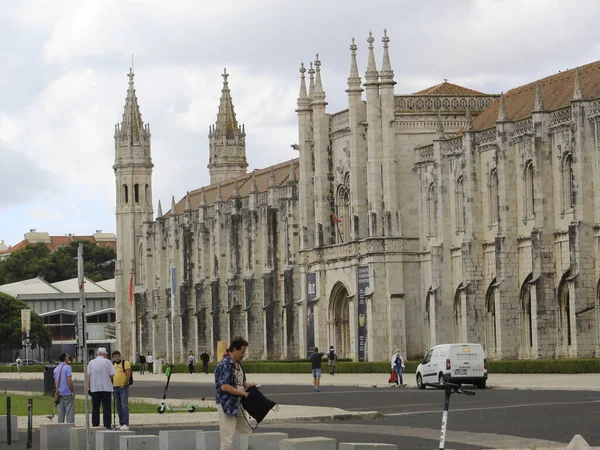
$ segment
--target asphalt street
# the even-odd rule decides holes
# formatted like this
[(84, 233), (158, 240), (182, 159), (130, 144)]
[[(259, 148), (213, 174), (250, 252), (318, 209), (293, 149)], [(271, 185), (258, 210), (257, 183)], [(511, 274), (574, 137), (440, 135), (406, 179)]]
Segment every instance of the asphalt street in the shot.
[[(456, 449), (495, 448), (518, 448), (522, 439), (535, 440), (538, 448), (551, 443), (557, 445), (568, 443), (574, 434), (582, 434), (590, 445), (600, 446), (600, 430), (597, 425), (600, 414), (600, 392), (487, 389), (477, 391), (474, 397), (452, 395), (448, 424), (447, 447)], [(421, 391), (414, 388), (397, 388), (325, 387), (317, 394), (308, 386), (266, 384), (261, 389), (265, 395), (282, 404), (328, 406), (357, 411), (378, 411), (385, 415), (380, 419), (342, 422), (260, 425), (259, 431), (280, 431), (288, 433), (290, 437), (317, 436), (333, 437), (340, 442), (376, 442), (401, 444), (402, 448), (423, 449), (437, 448), (444, 398), (443, 392), (431, 389)], [(169, 398), (214, 398), (214, 388), (209, 385), (172, 384), (169, 389)], [(141, 381), (132, 386), (132, 395), (138, 397), (162, 398), (164, 384)], [(0, 380), (1, 390), (41, 391), (43, 383), (39, 380)], [(158, 433), (158, 430), (144, 429), (144, 433)], [(9, 448), (25, 448), (23, 441), (18, 445)]]

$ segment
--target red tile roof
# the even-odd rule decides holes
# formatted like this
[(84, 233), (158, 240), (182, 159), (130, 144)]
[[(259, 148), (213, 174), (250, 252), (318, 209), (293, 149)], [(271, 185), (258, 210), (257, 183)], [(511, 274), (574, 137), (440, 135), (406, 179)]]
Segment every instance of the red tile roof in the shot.
[[(97, 245), (104, 247), (110, 247), (116, 251), (116, 240), (100, 241), (96, 241), (93, 236), (81, 236), (69, 235), (65, 236), (50, 236), (50, 243), (45, 244), (52, 253), (62, 247), (70, 245), (70, 242), (82, 240), (92, 242), (96, 242)], [(5, 250), (0, 252), (0, 255), (10, 254), (23, 249), (29, 245), (29, 241), (25, 239)]]
[(411, 95), (429, 95), (452, 96), (485, 96), (489, 95), (470, 89), (454, 84), (453, 84), (446, 81), (439, 84), (420, 91)]
[[(548, 112), (568, 107), (573, 97), (575, 74), (575, 68), (539, 80), (541, 86), (544, 109)], [(507, 114), (509, 120), (516, 121), (531, 117), (531, 112), (534, 106), (536, 86), (536, 81), (507, 91), (504, 95)], [(592, 63), (579, 67), (581, 85), (584, 98), (587, 99), (600, 97), (600, 60)], [(476, 130), (483, 130), (494, 127), (498, 118), (499, 100), (493, 103), (474, 120), (473, 125)]]

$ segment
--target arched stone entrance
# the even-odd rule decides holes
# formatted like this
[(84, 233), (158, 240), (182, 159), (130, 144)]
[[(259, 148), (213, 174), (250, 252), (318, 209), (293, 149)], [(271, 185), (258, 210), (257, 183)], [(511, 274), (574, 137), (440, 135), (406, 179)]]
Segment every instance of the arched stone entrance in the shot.
[(570, 291), (570, 269), (567, 269), (563, 275), (559, 284), (557, 292), (558, 310), (557, 324), (558, 334), (558, 349), (557, 353), (563, 356), (569, 356), (569, 348), (571, 347), (573, 338), (572, 327), (572, 317)]
[[(328, 325), (328, 333), (330, 345), (334, 345), (336, 349), (339, 358), (345, 358), (349, 357), (351, 353), (350, 330), (350, 303), (348, 297), (348, 291), (342, 282), (337, 282), (333, 288), (329, 300)], [(321, 349), (321, 351), (326, 351), (326, 349)]]
[(521, 310), (520, 308), (521, 320), (521, 356), (524, 358), (531, 358), (533, 349), (535, 328), (534, 325), (534, 320), (536, 311), (532, 308), (532, 298), (531, 291), (532, 287), (530, 283), (532, 279), (532, 274), (530, 273), (526, 278), (521, 287), (520, 296)]
[(489, 357), (495, 357), (498, 345), (497, 327), (496, 318), (496, 295), (497, 289), (496, 282), (496, 278), (494, 278), (487, 289), (486, 296), (486, 352)]

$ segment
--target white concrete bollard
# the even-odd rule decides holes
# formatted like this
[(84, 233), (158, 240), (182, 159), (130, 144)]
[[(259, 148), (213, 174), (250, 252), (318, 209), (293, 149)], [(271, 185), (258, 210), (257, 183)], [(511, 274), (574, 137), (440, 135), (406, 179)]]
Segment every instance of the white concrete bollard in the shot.
[(159, 437), (155, 435), (135, 435), (133, 436), (120, 436), (119, 441), (119, 450), (159, 450)]
[(339, 450), (398, 450), (397, 445), (390, 444), (372, 443), (339, 443)]
[(282, 440), (280, 444), (279, 450), (336, 450), (336, 440), (331, 438), (319, 437), (311, 437), (309, 438), (295, 438)]
[(64, 423), (60, 424), (56, 423), (52, 423), (48, 424), (40, 424), (40, 450), (63, 450), (70, 447), (70, 429), (74, 428), (74, 424), (68, 424)]
[(165, 450), (192, 449), (196, 447), (196, 435), (199, 430), (180, 430), (176, 431), (159, 431), (159, 450)]
[(269, 433), (258, 433), (247, 435), (240, 435), (239, 438), (234, 441), (234, 450), (279, 450), (279, 448), (281, 441), (288, 438), (288, 434), (284, 433), (273, 432)]
[[(11, 415), (11, 442), (15, 442), (19, 441), (18, 430), (17, 415)], [(0, 416), (0, 441), (5, 443), (7, 439), (7, 419), (6, 415), (2, 415), (4, 416)]]
[(121, 436), (129, 436), (135, 435), (135, 431), (121, 431), (115, 430), (99, 429), (96, 433), (96, 450), (115, 450), (119, 448), (120, 442), (119, 440)]
[(581, 435), (577, 434), (572, 439), (566, 448), (566, 450), (589, 450), (590, 448), (589, 444), (587, 442)]
[(198, 431), (196, 434), (196, 450), (212, 450), (220, 448), (220, 431)]
[[(69, 430), (70, 438), (70, 450), (86, 450), (86, 435), (85, 437), (86, 427), (74, 427)], [(90, 442), (90, 450), (95, 450), (96, 440), (96, 431), (100, 430), (96, 428), (90, 427), (89, 444)]]

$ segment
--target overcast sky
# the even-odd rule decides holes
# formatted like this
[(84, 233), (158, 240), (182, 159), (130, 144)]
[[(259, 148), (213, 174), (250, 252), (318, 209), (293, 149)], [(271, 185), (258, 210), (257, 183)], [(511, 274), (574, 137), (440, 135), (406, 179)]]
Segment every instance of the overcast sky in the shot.
[(400, 0), (340, 1), (306, 0), (211, 0), (88, 0), (64, 1), (20, 0), (3, 4), (0, 28), (0, 239), (12, 246), (23, 239), (23, 234), (32, 228), (57, 235), (115, 231), (114, 198), (114, 124), (121, 120), (127, 86), (127, 76), (133, 52), (136, 89), (143, 118), (151, 126), (154, 169), (154, 211), (160, 198), (166, 211), (172, 195), (179, 199), (188, 191), (208, 184), (208, 126), (215, 121), (222, 82), (221, 73), (226, 66), (238, 121), (246, 125), (249, 170), (265, 167), (297, 156), (289, 145), (298, 141), (295, 114), (300, 62), (308, 63), (319, 53), (322, 64), (322, 76), (330, 113), (347, 108), (346, 80), (349, 70), (351, 37), (357, 38), (359, 71), (364, 78), (368, 32), (372, 30), (376, 40), (377, 66), (381, 65), (381, 39), (384, 27), (389, 31), (391, 63), (395, 73), (396, 94), (411, 93), (439, 83), (444, 80), (488, 93), (498, 93), (565, 69), (597, 60), (600, 53), (600, 2), (551, 0), (411, 1)]

